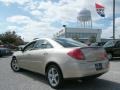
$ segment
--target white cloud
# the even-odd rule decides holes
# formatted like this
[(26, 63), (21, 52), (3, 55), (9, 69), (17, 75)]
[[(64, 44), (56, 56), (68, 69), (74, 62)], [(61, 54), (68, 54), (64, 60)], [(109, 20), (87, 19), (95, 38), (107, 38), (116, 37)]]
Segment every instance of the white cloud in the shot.
[(14, 30), (23, 38), (27, 41), (30, 41), (34, 39), (34, 38), (47, 37), (53, 37), (53, 33), (57, 32), (58, 28), (53, 27), (49, 24), (51, 23), (46, 22), (42, 22), (30, 19), (30, 18), (26, 16), (21, 16), (20, 15), (16, 16), (8, 17), (7, 20), (9, 22), (18, 24), (22, 24), (22, 26), (16, 25), (18, 26), (9, 26), (8, 25), (7, 30)]
[(0, 0), (1, 3), (2, 1), (5, 5), (9, 6), (11, 4), (16, 3), (20, 5), (24, 5), (26, 3), (32, 1), (30, 0)]
[[(113, 23), (111, 21), (111, 25), (107, 28), (102, 30), (102, 38), (109, 38), (113, 36)], [(116, 38), (120, 38), (120, 17), (118, 18), (116, 18), (116, 22), (115, 33), (116, 35), (115, 36)]]
[(7, 23), (8, 22), (19, 24), (25, 24), (29, 22), (31, 22), (31, 21), (30, 17), (21, 15), (17, 15), (15, 16), (7, 17), (6, 21), (7, 19)]
[[(54, 3), (49, 0), (45, 1), (44, 0), (40, 2), (33, 2), (28, 4), (30, 5), (27, 5), (27, 8), (30, 13), (32, 9), (32, 12), (34, 12), (30, 14), (32, 14), (37, 13), (35, 14), (42, 13), (41, 9), (42, 10), (46, 11), (45, 12), (45, 14), (41, 14), (45, 17), (43, 18), (44, 17), (40, 17), (38, 18), (46, 20), (45, 18), (47, 18), (48, 20), (46, 21), (50, 21), (51, 17), (52, 18), (51, 23), (54, 19), (54, 21), (56, 20), (60, 20), (64, 22), (76, 22), (76, 18), (78, 13), (82, 8), (86, 8), (90, 10), (92, 14), (92, 18), (94, 22), (95, 21), (101, 19), (101, 18), (96, 12), (95, 3), (98, 3), (104, 6), (105, 6), (105, 10), (106, 18), (112, 16), (112, 6), (113, 2), (112, 1), (114, 0), (60, 0), (59, 3)], [(118, 3), (120, 3), (120, 1), (116, 1), (117, 5), (116, 3), (116, 13), (119, 13), (120, 15), (119, 10), (120, 7)]]
[(27, 25), (21, 28), (22, 32), (23, 33), (20, 33), (21, 36), (25, 38), (25, 40), (29, 41), (34, 39), (35, 38), (48, 37), (50, 38), (53, 37), (53, 33), (57, 32), (58, 29), (53, 27), (49, 25), (49, 23), (40, 22), (34, 21), (27, 24)]
[[(42, 0), (40, 1), (24, 0), (1, 0), (2, 2), (6, 2), (17, 3), (21, 5), (25, 4), (24, 5), (24, 8), (28, 10), (29, 12), (30, 13), (35, 16), (40, 16), (38, 15), (42, 16), (42, 17), (38, 17), (38, 19), (41, 19), (46, 20), (47, 17), (48, 20), (46, 21), (50, 21), (51, 17), (52, 18), (51, 22), (56, 20), (60, 20), (64, 22), (70, 22), (68, 21), (75, 22), (76, 20), (76, 18), (78, 13), (82, 8), (86, 8), (91, 10), (93, 22), (94, 21), (97, 19), (101, 19), (101, 17), (96, 13), (95, 4), (96, 3), (103, 4), (101, 5), (105, 6), (105, 11), (106, 17), (108, 17), (112, 16), (112, 3), (113, 5), (112, 1), (114, 0), (61, 0), (57, 3), (54, 3), (50, 0), (45, 0), (47, 1)], [(116, 3), (116, 12), (119, 13), (119, 11), (118, 11), (120, 7), (118, 3), (120, 3), (120, 1), (117, 0)], [(45, 13), (43, 14), (42, 10), (43, 11), (44, 9)], [(44, 19), (43, 17), (44, 16)]]
[[(86, 8), (90, 10), (92, 14), (92, 18), (94, 22), (95, 21), (101, 19), (101, 18), (96, 12), (95, 6), (95, 2), (98, 3), (99, 3), (105, 6), (105, 10), (106, 18), (112, 16), (112, 1), (114, 0), (61, 0), (57, 3), (54, 3), (50, 0), (32, 1), (34, 0), (0, 0), (2, 2), (9, 5), (15, 3), (19, 4), (22, 7), (30, 13), (36, 20), (32, 20), (31, 18), (27, 16), (19, 15), (12, 16), (7, 18), (7, 21), (14, 24), (24, 24), (22, 27), (17, 26), (16, 30), (19, 27), (21, 30), (22, 31), (18, 34), (22, 35), (25, 39), (26, 40), (30, 40), (37, 37), (42, 37), (44, 36), (49, 37), (53, 35), (51, 34), (55, 32), (60, 29), (51, 26), (52, 23), (56, 21), (60, 21), (63, 25), (64, 23), (66, 24), (70, 22), (77, 22), (77, 20), (76, 18), (78, 13), (82, 8)], [(106, 26), (107, 28), (108, 29), (103, 30), (102, 37), (104, 37), (108, 38), (112, 36), (112, 24), (110, 27)], [(118, 0), (116, 0), (116, 12), (119, 13), (118, 11), (120, 7), (120, 5), (117, 3), (120, 3), (120, 1)], [(119, 20), (117, 18), (116, 20), (116, 26), (117, 24), (116, 30), (117, 28), (116, 32), (120, 32), (118, 31), (120, 28), (117, 26), (120, 26), (119, 24)], [(95, 26), (99, 26), (99, 28), (102, 28), (102, 23), (101, 25), (97, 24), (93, 25)], [(8, 28), (12, 28), (14, 27), (10, 27)], [(119, 36), (118, 34), (117, 37)], [(109, 32), (109, 36), (108, 34)]]
[(17, 29), (17, 26), (9, 26), (8, 25), (7, 30), (13, 30), (13, 31)]
[(53, 21), (57, 20), (60, 20), (64, 22), (70, 21), (75, 22), (77, 15), (79, 9), (83, 7), (84, 1), (80, 0), (82, 1), (78, 0), (68, 0), (64, 1), (66, 0), (62, 0), (57, 4), (53, 4), (53, 3), (49, 1), (47, 2), (43, 2), (39, 4), (41, 5), (37, 8), (45, 10), (45, 14), (44, 17), (53, 20), (51, 21), (55, 20)]
[(33, 10), (32, 12), (31, 10), (31, 14), (35, 16), (39, 16), (39, 17), (43, 15), (43, 13), (38, 10)]
[[(42, 15), (44, 16), (51, 19), (51, 17), (53, 18), (54, 16), (54, 20), (59, 19), (63, 21), (75, 21), (76, 19), (77, 13), (81, 10), (79, 9), (85, 8), (90, 9), (92, 13), (93, 19), (93, 20), (100, 19), (100, 17), (101, 16), (97, 15), (95, 7), (95, 3), (97, 3), (101, 4), (105, 6), (105, 11), (106, 17), (112, 16), (112, 6), (113, 2), (112, 1), (114, 0), (61, 0), (57, 3), (54, 3), (50, 0), (32, 1), (34, 0), (0, 0), (1, 2), (8, 3), (16, 3), (22, 5), (24, 5), (24, 9), (25, 8), (33, 15), (41, 15), (42, 11), (40, 11), (41, 9), (46, 11), (46, 13)], [(119, 13), (119, 11), (120, 5), (119, 7), (120, 1), (118, 0), (116, 2), (116, 12)]]

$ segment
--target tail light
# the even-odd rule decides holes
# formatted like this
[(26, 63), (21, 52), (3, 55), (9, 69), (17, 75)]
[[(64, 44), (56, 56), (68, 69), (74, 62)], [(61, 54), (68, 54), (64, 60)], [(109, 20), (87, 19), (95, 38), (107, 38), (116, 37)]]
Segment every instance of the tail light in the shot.
[(79, 49), (76, 49), (69, 51), (67, 54), (73, 58), (77, 59), (78, 60), (84, 60), (85, 58), (83, 52)]
[(105, 58), (109, 58), (108, 57), (107, 53), (104, 53)]
[(108, 58), (107, 53), (102, 53), (101, 55), (101, 59), (107, 59)]

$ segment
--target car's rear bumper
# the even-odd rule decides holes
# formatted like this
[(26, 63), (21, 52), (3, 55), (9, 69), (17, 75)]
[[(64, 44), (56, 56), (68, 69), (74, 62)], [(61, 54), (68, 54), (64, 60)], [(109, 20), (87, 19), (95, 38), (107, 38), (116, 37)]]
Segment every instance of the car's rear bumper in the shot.
[[(63, 77), (66, 78), (79, 78), (83, 77), (90, 76), (98, 74), (102, 74), (108, 71), (109, 69), (109, 61), (107, 60), (103, 60), (105, 61), (100, 61), (88, 62), (90, 61), (86, 62), (81, 62), (83, 63), (79, 62), (75, 61), (77, 62), (71, 62), (71, 65), (69, 62), (69, 65), (64, 65), (62, 68)], [(96, 70), (95, 65), (96, 64), (98, 63), (102, 63), (102, 69), (100, 70)]]

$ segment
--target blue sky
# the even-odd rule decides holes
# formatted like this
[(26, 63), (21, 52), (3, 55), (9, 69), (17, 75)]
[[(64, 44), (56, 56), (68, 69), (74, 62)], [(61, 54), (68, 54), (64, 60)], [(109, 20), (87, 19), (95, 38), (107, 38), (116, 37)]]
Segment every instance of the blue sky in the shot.
[[(112, 8), (113, 0), (0, 0), (0, 33), (3, 33), (7, 31), (11, 31), (15, 30), (24, 40), (29, 41), (33, 39), (33, 38), (48, 37), (52, 37), (54, 33), (58, 32), (62, 27), (63, 24), (65, 24), (69, 27), (80, 27), (80, 22), (78, 23), (76, 18), (78, 14), (78, 12), (84, 8), (85, 8), (91, 11), (93, 23), (93, 28), (98, 28), (102, 29), (102, 38), (108, 38), (112, 36)], [(119, 7), (120, 1), (120, 0), (116, 0), (116, 37), (119, 38), (120, 38), (120, 15), (119, 11), (120, 5)], [(103, 5), (104, 7), (105, 5), (105, 11), (106, 17), (104, 18), (100, 17), (96, 12), (95, 5), (95, 3), (98, 3)]]

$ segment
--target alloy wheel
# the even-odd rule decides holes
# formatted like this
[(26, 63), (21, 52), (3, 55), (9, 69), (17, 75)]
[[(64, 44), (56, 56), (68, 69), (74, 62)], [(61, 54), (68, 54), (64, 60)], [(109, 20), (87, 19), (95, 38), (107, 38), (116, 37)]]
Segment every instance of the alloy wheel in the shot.
[(59, 67), (55, 65), (52, 65), (48, 66), (46, 74), (48, 82), (51, 87), (56, 89), (61, 88), (62, 88), (64, 81), (62, 73)]
[(59, 75), (58, 71), (54, 68), (53, 67), (49, 69), (48, 74), (48, 79), (50, 83), (53, 87), (57, 86), (59, 83)]
[(20, 68), (17, 62), (18, 61), (13, 59), (11, 62), (11, 66), (12, 70), (16, 72), (20, 70)]

